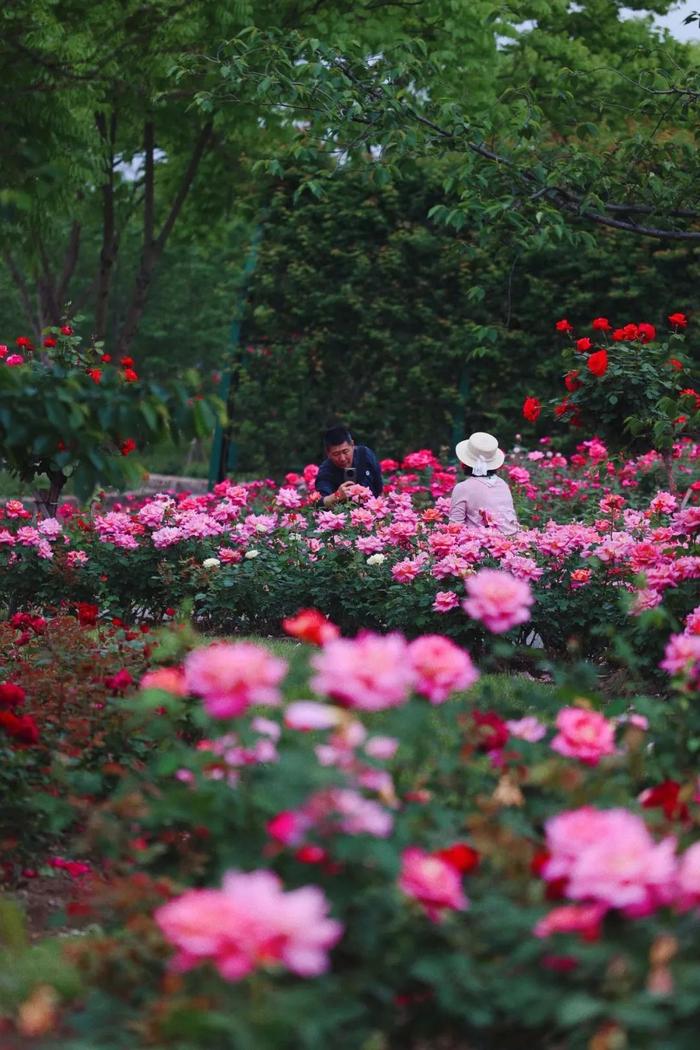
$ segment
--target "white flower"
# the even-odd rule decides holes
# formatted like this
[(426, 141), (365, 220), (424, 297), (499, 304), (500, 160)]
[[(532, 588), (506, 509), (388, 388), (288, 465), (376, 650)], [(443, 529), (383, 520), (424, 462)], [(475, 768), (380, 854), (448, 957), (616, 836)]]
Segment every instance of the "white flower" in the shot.
[(253, 559), (259, 556), (259, 550), (255, 549), (251, 549), (246, 552), (244, 556), (247, 559)]
[(206, 558), (202, 563), (203, 568), (208, 569), (212, 569), (220, 567), (221, 563), (219, 559), (214, 557)]
[(382, 564), (386, 560), (386, 556), (381, 553), (376, 553), (367, 558), (367, 564), (373, 566)]

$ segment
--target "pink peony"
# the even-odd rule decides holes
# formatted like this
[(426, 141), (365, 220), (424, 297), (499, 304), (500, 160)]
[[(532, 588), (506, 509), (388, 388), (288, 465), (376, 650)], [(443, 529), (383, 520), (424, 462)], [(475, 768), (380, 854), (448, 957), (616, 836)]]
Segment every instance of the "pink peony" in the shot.
[(431, 703), (438, 704), (444, 702), (452, 692), (469, 689), (479, 677), (479, 673), (473, 664), (468, 653), (449, 639), (438, 635), (424, 635), (411, 642), (408, 647), (409, 657), (416, 676), (416, 691), (429, 699)]
[(280, 697), (277, 686), (286, 673), (287, 665), (285, 661), (271, 655), (265, 649), (248, 642), (225, 643), (218, 642), (203, 648), (195, 650), (188, 655), (184, 663), (185, 681), (188, 691), (203, 698), (205, 708), (211, 716), (224, 718), (236, 716), (244, 712), (250, 704), (277, 704)]
[(517, 625), (526, 622), (530, 617), (530, 608), (534, 600), (529, 583), (525, 580), (518, 579), (504, 571), (485, 568), (465, 580), (468, 598), (462, 602), (462, 607), (469, 616), (483, 622), (487, 629), (495, 633), (502, 633)]
[(407, 644), (402, 635), (395, 633), (382, 636), (364, 630), (354, 639), (336, 639), (326, 643), (322, 651), (314, 656), (311, 663), (316, 672), (310, 683), (315, 692), (331, 697), (347, 707), (363, 710), (380, 710), (405, 703), (414, 683), (415, 675), (409, 657)]
[(399, 886), (403, 893), (420, 902), (431, 921), (438, 921), (445, 910), (465, 910), (469, 903), (463, 892), (459, 871), (451, 864), (439, 857), (412, 846), (402, 853), (402, 866), (399, 879)]
[(615, 724), (606, 719), (600, 713), (576, 707), (569, 707), (560, 709), (556, 721), (556, 726), (559, 731), (551, 742), (552, 749), (565, 756), (575, 758), (589, 765), (597, 765), (601, 757), (616, 753), (614, 738)]
[(457, 594), (452, 591), (440, 591), (435, 594), (435, 599), (432, 606), (433, 611), (441, 613), (446, 613), (459, 606), (459, 600)]
[(341, 936), (342, 926), (327, 916), (328, 906), (322, 890), (311, 885), (285, 893), (277, 876), (266, 870), (247, 873), (231, 871), (224, 876), (222, 890), (191, 890), (156, 910), (155, 919), (166, 939), (178, 949), (173, 965), (180, 973), (206, 961), (212, 961), (221, 976), (230, 981), (240, 980), (259, 966), (281, 965), (301, 976), (316, 976), (328, 970), (327, 952)]

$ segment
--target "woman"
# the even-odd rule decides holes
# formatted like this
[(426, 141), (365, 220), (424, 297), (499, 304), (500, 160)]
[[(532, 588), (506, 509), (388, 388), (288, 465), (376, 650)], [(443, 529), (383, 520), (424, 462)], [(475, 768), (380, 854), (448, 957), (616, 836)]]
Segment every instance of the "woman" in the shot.
[(496, 472), (503, 464), (505, 456), (494, 436), (481, 432), (476, 432), (467, 439), (458, 443), (455, 449), (457, 457), (465, 467), (466, 479), (457, 484), (452, 493), (449, 520), (475, 528), (486, 526), (497, 527), (504, 535), (510, 535), (518, 531), (519, 527), (509, 486), (502, 478), (496, 476)]

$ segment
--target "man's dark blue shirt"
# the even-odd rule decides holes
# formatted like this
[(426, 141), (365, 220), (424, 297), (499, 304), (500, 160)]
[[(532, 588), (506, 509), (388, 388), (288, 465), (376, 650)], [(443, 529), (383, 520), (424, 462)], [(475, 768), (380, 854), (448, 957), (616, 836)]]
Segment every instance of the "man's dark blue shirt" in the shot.
[[(379, 496), (383, 490), (383, 483), (380, 466), (373, 451), (364, 445), (355, 445), (353, 456), (353, 466), (356, 472), (355, 482), (369, 488), (375, 496)], [(344, 469), (334, 465), (330, 459), (326, 458), (321, 464), (315, 482), (315, 488), (324, 497), (333, 494), (345, 480), (345, 474)]]

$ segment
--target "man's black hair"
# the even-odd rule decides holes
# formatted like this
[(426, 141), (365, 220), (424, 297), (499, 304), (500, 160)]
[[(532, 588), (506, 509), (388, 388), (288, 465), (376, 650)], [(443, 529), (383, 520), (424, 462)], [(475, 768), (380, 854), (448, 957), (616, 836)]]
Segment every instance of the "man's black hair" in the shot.
[(342, 425), (337, 425), (326, 430), (324, 434), (324, 446), (326, 449), (347, 443), (352, 444), (353, 440), (352, 436), (348, 428)]

